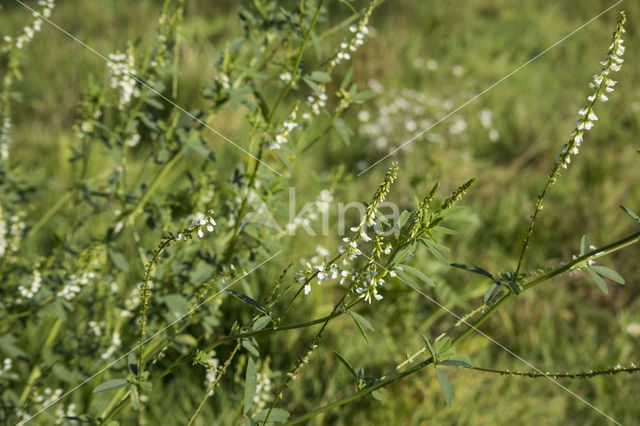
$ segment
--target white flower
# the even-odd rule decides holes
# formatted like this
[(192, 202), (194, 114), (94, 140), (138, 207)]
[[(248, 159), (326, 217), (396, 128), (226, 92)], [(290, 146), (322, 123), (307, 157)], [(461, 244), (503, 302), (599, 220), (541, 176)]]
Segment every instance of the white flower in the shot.
[(640, 322), (631, 322), (626, 328), (626, 330), (628, 334), (634, 337), (636, 337), (640, 336)]

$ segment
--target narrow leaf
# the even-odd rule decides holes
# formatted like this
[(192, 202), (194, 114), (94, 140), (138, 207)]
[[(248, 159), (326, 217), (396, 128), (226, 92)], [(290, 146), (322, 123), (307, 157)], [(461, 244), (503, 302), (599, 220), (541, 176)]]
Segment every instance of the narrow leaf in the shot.
[[(280, 423), (285, 421), (289, 418), (290, 414), (286, 410), (278, 408), (274, 408), (269, 416), (268, 422)], [(264, 422), (269, 411), (269, 409), (263, 409), (256, 414), (253, 418), (254, 422), (255, 421), (261, 422), (260, 421)]]
[(408, 220), (410, 216), (410, 212), (408, 210), (404, 210), (400, 215), (398, 219), (397, 225), (400, 230), (404, 225), (405, 225)]
[(342, 356), (338, 353), (334, 351), (334, 354), (351, 373), (357, 381), (358, 378), (358, 375), (348, 361)]
[(379, 401), (381, 401), (383, 398), (382, 394), (378, 391), (373, 391), (372, 393), (371, 391), (371, 396), (375, 399)]
[(598, 274), (611, 280), (617, 283), (624, 285), (625, 281), (621, 275), (615, 271), (607, 267), (598, 265), (595, 265), (588, 267)]
[(624, 210), (632, 219), (639, 223), (640, 223), (640, 217), (633, 211), (621, 205), (620, 208)]
[(589, 251), (590, 243), (590, 242), (587, 236), (585, 235), (583, 235), (581, 240), (580, 251), (580, 255), (584, 255), (585, 254)]
[(587, 267), (586, 270), (601, 290), (606, 294), (608, 294), (608, 289), (606, 284), (602, 278), (595, 272), (592, 269), (592, 267)]
[(495, 280), (491, 273), (477, 266), (462, 264), (456, 263), (452, 263), (451, 266), (472, 272), (478, 274), (482, 275), (490, 279)]
[(244, 348), (250, 353), (256, 357), (259, 357), (259, 353), (258, 349), (254, 343), (250, 340), (246, 339), (241, 339), (241, 343)]
[(367, 335), (365, 329), (365, 327), (370, 329), (370, 330), (374, 331), (373, 328), (369, 322), (361, 316), (353, 312), (349, 312), (350, 315), (353, 319), (356, 324), (357, 327), (367, 343), (370, 343)]
[(266, 315), (269, 315), (269, 311), (265, 308), (260, 305), (260, 304), (250, 297), (243, 294), (235, 291), (233, 290), (225, 290), (228, 292), (238, 299), (247, 304), (258, 310)]
[(434, 282), (418, 269), (407, 265), (401, 265), (403, 269), (405, 271), (410, 273), (424, 282), (428, 285), (434, 287), (436, 286)]
[(453, 400), (452, 389), (450, 383), (446, 376), (442, 370), (436, 367), (436, 374), (441, 388), (446, 402), (449, 408), (452, 406), (452, 398)]
[(107, 391), (118, 389), (126, 386), (130, 383), (125, 379), (113, 379), (105, 382), (97, 386), (93, 391), (93, 393), (97, 393)]
[(249, 357), (247, 365), (245, 381), (244, 396), (244, 408), (243, 413), (247, 413), (253, 406), (253, 402), (257, 387), (257, 375), (255, 363), (253, 359)]
[(435, 258), (443, 264), (447, 266), (451, 265), (450, 264), (448, 260), (435, 248), (432, 242), (425, 239), (421, 239), (420, 241), (422, 242)]
[(423, 335), (422, 337), (424, 342), (425, 342), (426, 346), (430, 353), (433, 361), (434, 361), (435, 364), (437, 362), (437, 358), (436, 353), (431, 343), (428, 338)]
[(329, 74), (319, 71), (313, 71), (309, 76), (309, 78), (315, 81), (323, 83), (326, 83), (331, 81), (331, 77)]
[(262, 316), (255, 321), (253, 327), (252, 326), (253, 331), (257, 331), (262, 329), (266, 327), (272, 320), (269, 316)]
[(469, 368), (472, 367), (470, 358), (465, 355), (459, 355), (453, 354), (455, 355), (450, 356), (447, 360), (439, 362), (438, 365), (446, 365), (460, 367), (465, 367)]
[(131, 384), (130, 387), (130, 399), (132, 406), (135, 410), (139, 410), (140, 402), (138, 390), (135, 384)]
[(487, 305), (491, 303), (494, 300), (498, 293), (500, 288), (500, 283), (496, 282), (493, 282), (489, 287), (485, 293), (484, 298), (484, 304)]

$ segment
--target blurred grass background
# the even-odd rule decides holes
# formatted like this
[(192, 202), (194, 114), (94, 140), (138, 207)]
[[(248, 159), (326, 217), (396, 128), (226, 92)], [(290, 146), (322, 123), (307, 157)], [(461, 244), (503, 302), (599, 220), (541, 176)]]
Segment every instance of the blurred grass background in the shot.
[[(422, 195), (439, 179), (447, 191), (473, 176), (479, 181), (464, 203), (469, 207), (458, 219), (460, 234), (450, 240), (451, 260), (499, 271), (514, 269), (524, 230), (536, 196), (589, 91), (587, 85), (604, 55), (621, 6), (628, 14), (625, 62), (610, 102), (597, 105), (598, 122), (586, 139), (580, 154), (549, 195), (531, 245), (526, 266), (533, 270), (566, 261), (578, 251), (582, 233), (600, 245), (632, 231), (634, 225), (617, 206), (621, 204), (640, 211), (638, 136), (640, 112), (638, 12), (636, 3), (626, 2), (608, 12), (456, 114), (470, 124), (488, 107), (501, 139), (492, 143), (485, 134), (469, 133), (464, 141), (448, 144), (445, 121), (432, 131), (444, 134), (444, 143), (433, 143), (422, 137), (394, 158), (400, 162), (401, 176), (391, 199), (408, 206), (414, 194)], [(577, 2), (492, 0), (415, 1), (386, 1), (375, 10), (371, 27), (376, 30), (354, 58), (354, 80), (363, 85), (375, 78), (387, 91), (408, 88), (429, 96), (452, 99), (457, 107), (611, 5), (607, 2), (592, 0)], [(520, 297), (486, 324), (482, 330), (544, 371), (575, 371), (639, 361), (640, 340), (625, 333), (627, 323), (640, 320), (640, 284), (637, 246), (603, 260), (627, 279), (626, 287), (610, 286), (610, 295), (604, 295), (582, 274), (562, 277)], [(491, 424), (513, 422), (520, 424), (603, 424), (606, 418), (550, 381), (494, 376), (465, 370), (449, 371), (454, 389), (454, 407), (447, 410), (431, 368), (383, 390), (384, 401), (362, 400), (313, 420), (311, 424)], [(46, 23), (24, 58), (23, 80), (16, 88), (24, 97), (15, 107), (13, 162), (28, 173), (38, 192), (28, 217), (33, 222), (67, 189), (71, 181), (68, 159), (74, 138), (71, 128), (83, 86), (88, 80), (105, 78), (105, 62)], [(341, 318), (332, 324), (323, 346), (327, 354), (334, 349), (371, 375), (381, 374), (421, 346), (420, 334), (435, 336), (454, 320), (416, 292), (389, 288), (383, 302), (364, 310), (377, 329), (369, 346), (360, 341), (354, 326)], [(161, 1), (113, 1), (59, 0), (51, 19), (101, 53), (125, 50), (128, 39), (150, 44)], [(229, 40), (241, 34), (236, 2), (188, 0), (181, 44), (178, 104), (190, 108), (207, 108), (199, 94), (202, 82), (215, 76), (212, 61)], [(353, 391), (345, 370), (332, 357), (317, 353), (285, 399), (298, 414)], [(633, 403), (640, 391), (639, 376), (619, 375), (584, 381), (561, 380), (562, 384), (623, 424), (638, 424), (640, 406)], [(297, 170), (321, 173), (343, 166), (347, 173), (357, 173), (360, 161), (370, 163), (382, 155), (371, 140), (359, 137), (346, 147), (336, 135), (329, 135), (297, 161)], [(433, 297), (460, 314), (477, 305), (487, 284), (461, 272), (426, 263), (424, 270), (443, 276)], [(496, 368), (529, 370), (525, 365), (479, 335), (466, 341), (461, 352), (471, 355), (474, 364)], [(163, 395), (178, 406), (168, 414), (159, 399), (146, 404), (151, 418), (178, 424), (191, 412), (200, 390), (175, 389), (175, 395)], [(367, 200), (382, 176), (389, 160), (337, 187), (336, 201)], [(312, 335), (308, 332), (282, 335), (268, 343), (273, 366), (286, 369)], [(12, 34), (27, 22), (28, 14), (20, 5), (4, 0), (0, 14), (2, 33)], [(209, 124), (240, 144), (243, 113), (230, 108)], [(206, 136), (217, 153), (220, 176), (226, 176), (239, 152), (212, 134)], [(314, 287), (314, 297), (304, 299), (314, 317), (327, 313), (336, 296)], [(290, 247), (311, 257), (317, 244), (333, 248), (338, 238), (298, 238)], [(323, 188), (309, 172), (298, 172), (290, 182), (312, 198)], [(233, 408), (211, 408), (206, 424), (228, 424)], [(321, 31), (349, 14), (337, 2), (330, 4), (330, 22), (321, 22)], [(384, 104), (384, 93), (363, 107), (373, 114)], [(49, 227), (63, 229), (70, 224), (60, 216)], [(344, 119), (358, 127), (357, 107)], [(395, 145), (412, 136), (412, 132), (396, 133)], [(375, 318), (394, 318), (389, 324)], [(431, 69), (421, 65), (431, 60)]]

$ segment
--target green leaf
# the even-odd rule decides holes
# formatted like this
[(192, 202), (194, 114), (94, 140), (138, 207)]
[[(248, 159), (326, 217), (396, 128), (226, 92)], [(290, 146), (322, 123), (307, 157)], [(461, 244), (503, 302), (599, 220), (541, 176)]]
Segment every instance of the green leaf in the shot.
[(452, 406), (452, 401), (453, 397), (452, 393), (452, 389), (448, 379), (442, 370), (436, 367), (435, 369), (438, 380), (446, 402), (449, 408)]
[(351, 373), (354, 377), (356, 379), (358, 379), (358, 375), (348, 361), (342, 356), (338, 353), (334, 351), (334, 354)]
[(140, 388), (146, 392), (150, 392), (152, 389), (152, 383), (149, 381), (142, 381), (140, 384)]
[(608, 289), (606, 284), (602, 278), (591, 268), (593, 267), (587, 267), (586, 270), (601, 290), (606, 294), (608, 294)]
[(253, 331), (257, 331), (262, 329), (266, 327), (272, 320), (269, 316), (262, 316), (255, 321), (253, 326), (252, 329)]
[(244, 348), (250, 353), (256, 357), (259, 357), (260, 355), (257, 347), (251, 340), (247, 339), (241, 339), (241, 343)]
[(434, 282), (418, 269), (407, 265), (400, 265), (405, 271), (410, 273), (424, 282), (428, 285), (434, 287), (436, 286)]
[(588, 268), (591, 269), (598, 274), (611, 280), (617, 283), (624, 285), (625, 281), (621, 275), (615, 271), (607, 267), (598, 265), (593, 265)]
[(451, 356), (446, 360), (438, 362), (438, 365), (443, 365), (459, 367), (465, 367), (469, 368), (472, 367), (470, 358), (465, 355), (455, 355), (455, 354)]
[(354, 312), (350, 311), (349, 313), (367, 343), (369, 343), (369, 340), (365, 330), (365, 328), (369, 328), (371, 331), (375, 331), (370, 323), (363, 317)]
[(436, 343), (436, 351), (439, 356), (440, 356), (449, 350), (451, 347), (452, 342), (450, 337), (446, 336), (441, 340), (437, 342)]
[(245, 382), (244, 395), (244, 408), (243, 413), (247, 413), (253, 406), (253, 402), (257, 387), (257, 373), (255, 363), (253, 359), (249, 357), (247, 365)]
[(456, 263), (452, 263), (451, 266), (458, 268), (484, 276), (492, 280), (496, 280), (495, 279), (492, 275), (492, 274), (482, 268), (476, 266)]
[(439, 225), (432, 228), (433, 231), (441, 232), (441, 233), (449, 235), (456, 235), (459, 233), (458, 232), (452, 229)]
[(125, 379), (113, 379), (102, 383), (96, 387), (93, 391), (93, 393), (97, 393), (107, 391), (118, 389), (127, 386), (129, 383), (129, 381)]
[(372, 391), (371, 394), (372, 397), (377, 400), (381, 401), (383, 398), (382, 394), (378, 391)]
[(590, 248), (590, 242), (587, 236), (585, 235), (583, 235), (581, 240), (580, 251), (580, 255), (583, 255), (590, 251), (589, 246)]
[(633, 220), (639, 223), (640, 223), (640, 217), (633, 211), (621, 205), (619, 207), (625, 211)]
[(326, 83), (331, 81), (331, 76), (328, 74), (324, 72), (320, 71), (313, 71), (309, 76), (309, 78), (315, 81), (322, 83)]
[(410, 276), (404, 273), (401, 269), (397, 268), (395, 270), (397, 277), (398, 278), (405, 284), (409, 285), (410, 287), (417, 288), (419, 289), (420, 287)]
[(135, 384), (131, 384), (130, 387), (130, 398), (132, 406), (135, 410), (139, 410), (140, 402), (138, 390)]
[(493, 301), (497, 295), (500, 289), (500, 283), (498, 282), (493, 282), (489, 287), (485, 293), (484, 298), (484, 304), (487, 305)]
[(136, 357), (133, 352), (130, 352), (127, 358), (127, 362), (129, 370), (134, 377), (137, 377), (138, 373), (138, 365)]
[(148, 97), (144, 99), (144, 102), (153, 107), (159, 110), (163, 110), (164, 109), (164, 105), (162, 103), (155, 99), (151, 97)]
[(314, 81), (307, 77), (303, 77), (303, 81), (315, 92), (315, 94), (319, 95), (325, 92), (314, 82)]
[[(290, 414), (286, 410), (278, 408), (274, 408), (269, 416), (268, 422), (280, 423), (285, 421), (289, 418)], [(256, 414), (253, 418), (254, 421), (260, 421), (264, 422), (269, 411), (269, 409), (263, 409)]]
[(423, 335), (422, 337), (424, 342), (425, 342), (426, 346), (430, 353), (433, 361), (435, 362), (433, 363), (437, 363), (437, 356), (435, 351), (431, 343), (427, 337)]
[(227, 289), (226, 291), (228, 292), (238, 299), (247, 304), (266, 315), (270, 315), (269, 311), (265, 308), (260, 305), (260, 304), (250, 297), (236, 291)]
[(400, 215), (398, 219), (397, 226), (400, 229), (405, 225), (409, 218), (411, 213), (407, 210), (404, 210)]
[(346, 88), (346, 87), (349, 83), (350, 82), (353, 75), (354, 70), (352, 66), (347, 72), (340, 86), (340, 88), (341, 90)]
[(110, 258), (114, 264), (117, 268), (124, 272), (127, 272), (129, 268), (128, 262), (121, 252), (114, 249), (109, 249), (108, 252)]
[(339, 0), (339, 2), (347, 7), (353, 14), (357, 14), (357, 12), (353, 6), (345, 0)]
[(423, 238), (419, 240), (425, 245), (425, 246), (432, 254), (435, 258), (443, 264), (447, 266), (451, 265), (450, 264), (448, 260), (436, 249), (433, 243), (429, 240)]

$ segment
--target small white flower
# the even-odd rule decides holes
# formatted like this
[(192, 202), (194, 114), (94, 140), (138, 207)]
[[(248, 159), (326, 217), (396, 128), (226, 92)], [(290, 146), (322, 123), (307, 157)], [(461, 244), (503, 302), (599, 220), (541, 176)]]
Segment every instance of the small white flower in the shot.
[(634, 337), (636, 337), (640, 336), (640, 322), (631, 322), (626, 328), (626, 330), (628, 334)]

